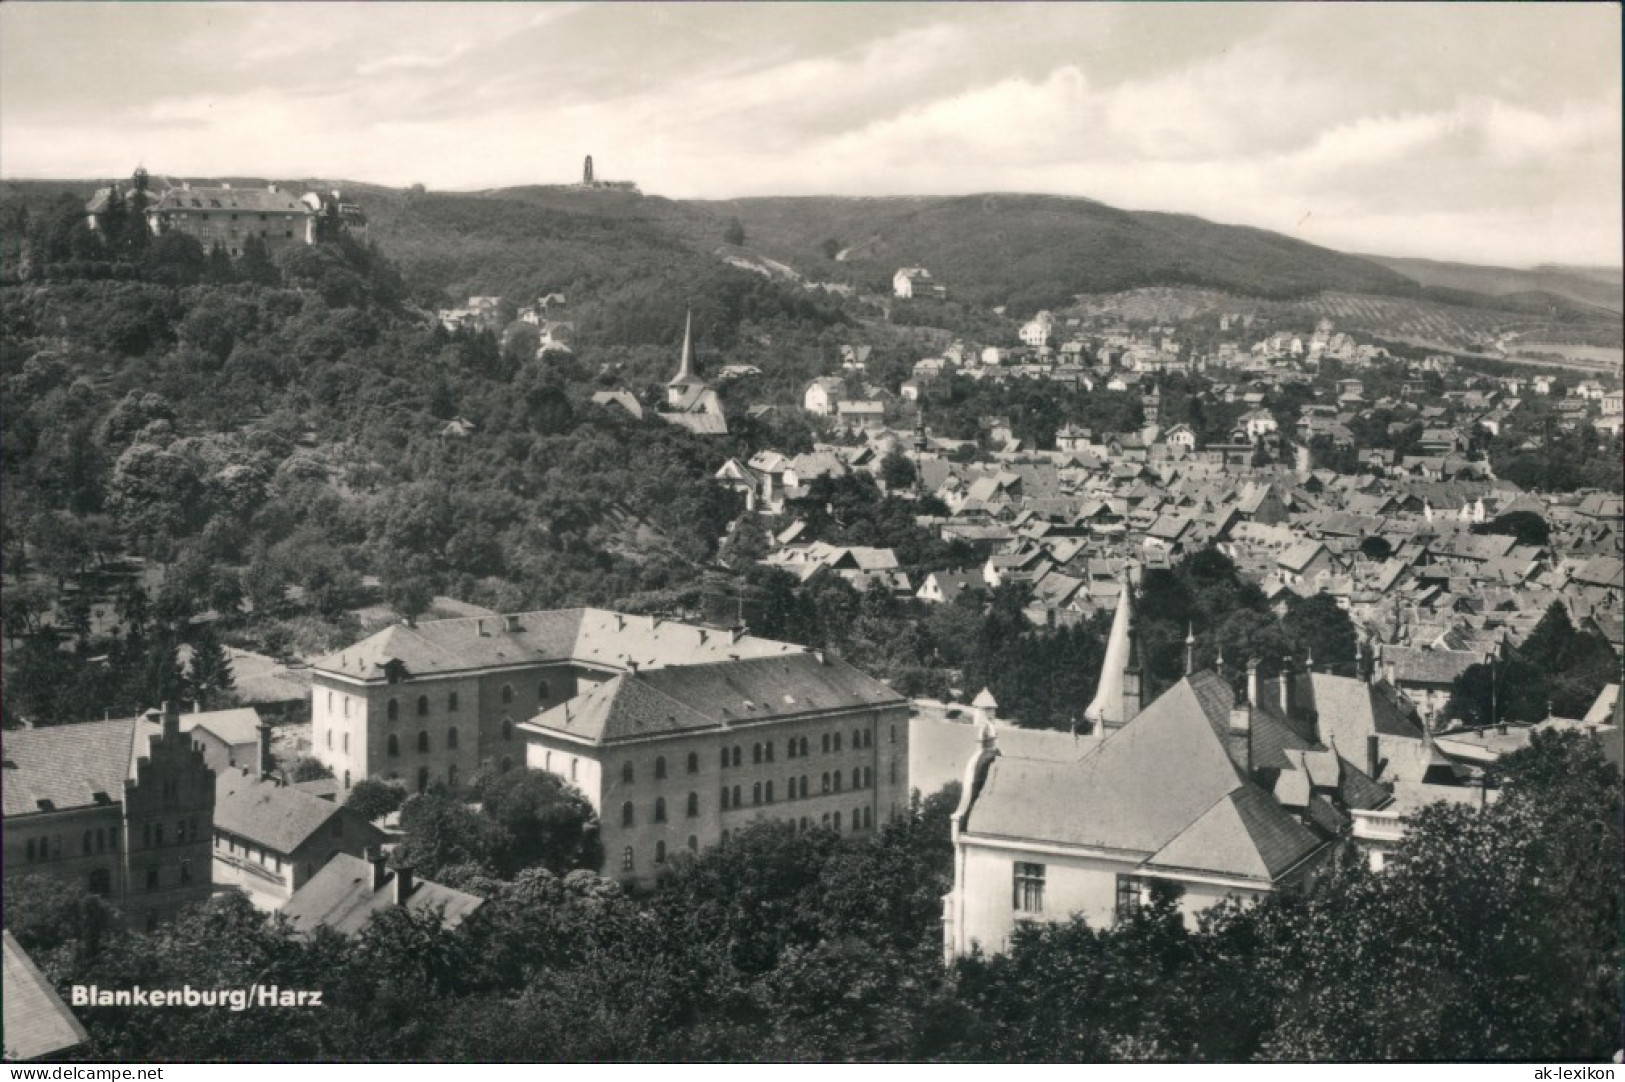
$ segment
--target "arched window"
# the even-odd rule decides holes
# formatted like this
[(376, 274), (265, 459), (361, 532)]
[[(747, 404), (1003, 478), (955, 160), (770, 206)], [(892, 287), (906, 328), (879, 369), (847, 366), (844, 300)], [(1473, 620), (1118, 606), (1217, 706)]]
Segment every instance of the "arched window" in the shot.
[(511, 704), (513, 700), (513, 689), (511, 685), (506, 684), (502, 686), (500, 693), (500, 699), (503, 704)]
[(720, 804), (721, 810), (726, 811), (730, 809), (730, 789), (726, 786), (721, 787)]
[(735, 768), (742, 766), (743, 758), (742, 747), (736, 745), (732, 750), (732, 764)]
[(663, 840), (656, 843), (655, 862), (657, 865), (666, 863), (666, 844)]
[(699, 771), (699, 758), (697, 752), (689, 752), (687, 758), (687, 773), (694, 774)]
[(88, 855), (92, 854), (93, 840), (92, 831), (86, 830), (83, 834), (82, 842), (83, 854)]
[(821, 752), (827, 754), (830, 750), (830, 736), (827, 732), (821, 735)]
[(550, 690), (549, 683), (544, 680), (539, 682), (538, 687), (537, 696), (539, 704), (544, 703), (549, 698)]
[(326, 697), (327, 707), (327, 712), (332, 713), (334, 698), (333, 692), (329, 690)]
[(796, 756), (796, 746), (797, 746), (795, 738), (791, 738), (786, 741), (787, 749), (786, 754), (788, 759)]
[(512, 737), (512, 730), (513, 726), (510, 718), (504, 717), (501, 724), (501, 739), (504, 741), (511, 741)]
[(809, 755), (809, 740), (805, 737), (801, 737), (799, 741), (799, 746), (798, 753), (800, 757), (805, 757)]
[(386, 711), (387, 719), (391, 721), (397, 720), (399, 716), (399, 704), (398, 700), (394, 698), (390, 698), (387, 703)]
[(454, 764), (447, 767), (447, 787), (455, 789), (457, 784), (458, 776), (458, 771), (456, 765)]
[(550, 749), (544, 752), (544, 770), (551, 771), (551, 759), (552, 753)]
[(862, 777), (861, 768), (854, 767), (852, 773), (852, 788), (856, 790), (862, 788)]
[(766, 741), (764, 747), (764, 753), (766, 762), (771, 763), (774, 761), (774, 746), (772, 741)]
[(417, 737), (417, 751), (420, 753), (426, 753), (430, 751), (430, 739), (427, 730), (420, 730)]
[(457, 691), (453, 691), (448, 694), (446, 712), (457, 712), (459, 708), (459, 700)]
[(349, 751), (349, 733), (347, 732), (342, 735), (342, 750), (344, 754), (348, 755)]
[(826, 829), (830, 824), (830, 813), (824, 812), (821, 818), (821, 823)]
[(192, 863), (190, 859), (183, 859), (180, 863), (179, 875), (181, 884), (187, 884), (191, 882), (192, 876)]
[(741, 786), (735, 784), (732, 788), (732, 800), (733, 804), (736, 808), (742, 806)]
[(753, 784), (753, 803), (758, 805), (762, 803), (762, 783), (758, 781)]
[(838, 810), (832, 813), (832, 821), (833, 829), (838, 832), (841, 830), (841, 814)]
[(762, 745), (758, 742), (753, 745), (753, 763), (758, 764), (762, 763)]
[(720, 764), (722, 769), (727, 769), (730, 765), (730, 751), (726, 746), (721, 749)]
[(657, 797), (655, 802), (654, 821), (658, 823), (662, 823), (667, 821), (666, 804), (664, 797)]
[(852, 734), (852, 747), (857, 750), (863, 747), (861, 730), (855, 729)]
[(622, 821), (623, 827), (632, 827), (635, 823), (635, 810), (633, 802), (629, 801), (623, 803), (622, 812)]
[(688, 836), (687, 845), (688, 849), (692, 852), (697, 852), (698, 847), (697, 836), (692, 834)]
[(416, 711), (418, 716), (427, 716), (429, 713), (429, 699), (427, 695), (420, 695), (417, 700)]
[(425, 792), (429, 786), (431, 776), (429, 768), (425, 766), (419, 768), (417, 778), (417, 789), (419, 793)]
[(327, 749), (331, 750), (333, 745), (332, 740), (332, 730), (328, 729), (326, 733), (325, 741)]
[(399, 743), (397, 735), (392, 733), (387, 736), (387, 755), (392, 756), (399, 756)]
[(864, 825), (866, 830), (873, 828), (873, 807), (866, 806), (863, 810)]
[(873, 773), (872, 768), (867, 766), (863, 768), (863, 788), (867, 789), (872, 788), (874, 784), (873, 779)]
[(838, 754), (842, 749), (842, 734), (839, 732), (834, 732), (832, 739), (832, 750)]
[(826, 793), (831, 791), (830, 773), (824, 772), (821, 778), (821, 792)]
[(622, 864), (623, 871), (630, 872), (634, 870), (635, 863), (633, 847), (628, 846), (623, 849)]
[(348, 695), (341, 697), (342, 716), (346, 718), (350, 717), (350, 699)]
[(666, 779), (667, 774), (666, 760), (663, 756), (657, 756), (655, 763), (655, 779), (660, 780)]
[(840, 770), (835, 770), (832, 775), (833, 787), (835, 792), (842, 791), (843, 776)]
[(635, 775), (634, 765), (632, 761), (628, 760), (623, 763), (621, 775), (622, 784), (633, 784)]
[(852, 820), (852, 830), (860, 830), (862, 827), (862, 806), (854, 809)]
[(689, 792), (687, 799), (687, 806), (686, 811), (687, 817), (692, 818), (697, 817), (699, 813), (699, 801), (698, 794), (694, 792)]
[(450, 727), (447, 732), (446, 737), (446, 745), (448, 749), (457, 749), (459, 745), (458, 742), (458, 730), (454, 727)]
[(774, 802), (774, 785), (772, 780), (768, 780), (765, 784), (765, 801), (770, 804)]

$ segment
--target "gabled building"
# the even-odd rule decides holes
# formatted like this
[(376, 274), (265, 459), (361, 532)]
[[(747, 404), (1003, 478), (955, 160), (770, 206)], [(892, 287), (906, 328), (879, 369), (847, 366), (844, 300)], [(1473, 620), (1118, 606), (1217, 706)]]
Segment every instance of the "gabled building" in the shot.
[(7, 731), (4, 735), (3, 821), (5, 877), (40, 873), (67, 879), (114, 905), (132, 928), (149, 929), (175, 916), (184, 907), (207, 899), (212, 889), (210, 850), (214, 816), (215, 779), (202, 751), (182, 729), (179, 713), (166, 705), (141, 717)]

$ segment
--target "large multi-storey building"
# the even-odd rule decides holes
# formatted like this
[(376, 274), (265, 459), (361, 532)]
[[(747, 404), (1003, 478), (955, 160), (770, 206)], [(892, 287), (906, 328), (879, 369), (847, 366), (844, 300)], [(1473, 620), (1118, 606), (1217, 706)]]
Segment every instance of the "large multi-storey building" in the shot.
[(465, 781), (484, 763), (500, 769), (523, 765), (553, 772), (582, 790), (601, 813), (606, 872), (639, 881), (651, 880), (668, 853), (708, 845), (760, 815), (866, 831), (904, 807), (908, 796), (906, 699), (842, 662), (788, 643), (660, 619), (587, 608), (393, 625), (313, 666), (313, 742), (315, 753), (347, 787), (363, 777), (400, 778), (416, 789)]
[(846, 832), (866, 832), (905, 809), (908, 797), (908, 700), (840, 660), (813, 651), (626, 672), (522, 724), (529, 765), (575, 783), (599, 811), (605, 873), (636, 883), (650, 883), (675, 854), (725, 842), (732, 832), (763, 818)]
[(173, 916), (182, 906), (207, 899), (212, 889), (211, 855), (216, 781), (202, 751), (182, 729), (179, 713), (167, 707), (141, 717), (11, 731), (4, 735), (4, 875), (45, 874), (69, 878), (117, 906), (133, 928), (149, 928)]

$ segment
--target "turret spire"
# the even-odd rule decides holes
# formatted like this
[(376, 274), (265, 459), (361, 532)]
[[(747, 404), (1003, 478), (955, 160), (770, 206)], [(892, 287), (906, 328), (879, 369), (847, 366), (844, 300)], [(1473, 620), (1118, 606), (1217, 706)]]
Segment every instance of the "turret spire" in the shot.
[(684, 381), (693, 377), (691, 354), (691, 334), (692, 314), (690, 309), (685, 315), (685, 331), (679, 371), (672, 382)]
[(1103, 727), (1117, 728), (1126, 723), (1139, 709), (1139, 666), (1133, 628), (1132, 588), (1128, 566), (1125, 562), (1119, 598), (1107, 644), (1097, 692), (1085, 712), (1085, 718), (1099, 730)]

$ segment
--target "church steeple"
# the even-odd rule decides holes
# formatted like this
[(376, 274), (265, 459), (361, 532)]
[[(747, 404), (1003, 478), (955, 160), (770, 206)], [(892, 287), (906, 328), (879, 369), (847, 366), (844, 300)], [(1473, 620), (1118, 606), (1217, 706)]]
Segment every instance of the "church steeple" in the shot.
[(1137, 639), (1133, 626), (1133, 603), (1129, 567), (1125, 562), (1119, 598), (1107, 644), (1097, 692), (1085, 712), (1085, 718), (1093, 724), (1098, 734), (1105, 728), (1119, 728), (1139, 712), (1141, 691)]
[(686, 381), (695, 377), (692, 368), (691, 335), (692, 314), (691, 310), (686, 313), (685, 322), (685, 330), (679, 370), (671, 382), (676, 383)]

